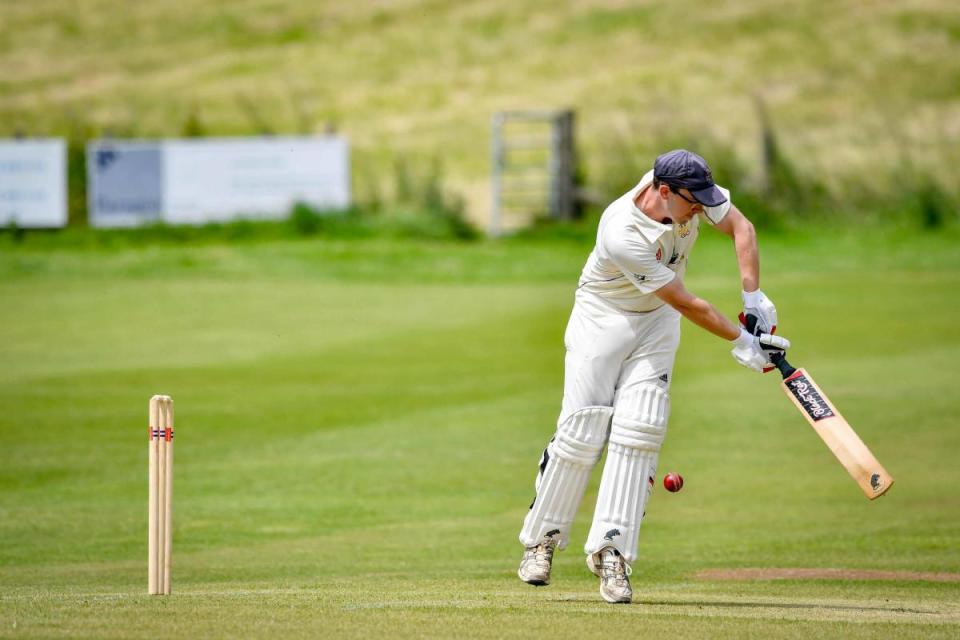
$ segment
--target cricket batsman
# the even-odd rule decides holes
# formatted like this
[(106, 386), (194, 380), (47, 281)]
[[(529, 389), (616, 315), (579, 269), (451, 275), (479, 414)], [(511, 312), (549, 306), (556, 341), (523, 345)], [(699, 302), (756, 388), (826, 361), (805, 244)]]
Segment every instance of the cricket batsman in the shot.
[[(629, 603), (633, 597), (628, 575), (637, 556), (639, 532), (646, 504), (653, 489), (659, 451), (665, 436), (670, 407), (669, 392), (675, 356), (679, 344), (681, 316), (732, 344), (732, 357), (741, 365), (758, 372), (771, 367), (770, 355), (789, 348), (789, 341), (773, 334), (778, 321), (775, 306), (759, 289), (759, 262), (755, 228), (730, 201), (728, 190), (716, 185), (705, 159), (682, 148), (661, 154), (636, 186), (609, 205), (600, 219), (596, 243), (582, 271), (565, 335), (565, 376), (562, 406), (555, 433), (541, 456), (535, 496), (518, 537), (525, 548), (517, 575), (531, 585), (549, 585), (554, 550), (567, 547), (571, 526), (592, 470), (608, 447), (595, 512), (585, 547), (587, 567), (600, 578), (600, 595), (609, 603)], [(757, 331), (752, 334), (721, 315), (713, 305), (687, 290), (682, 282), (688, 259), (703, 220), (733, 240), (741, 278), (744, 313), (757, 317)]]

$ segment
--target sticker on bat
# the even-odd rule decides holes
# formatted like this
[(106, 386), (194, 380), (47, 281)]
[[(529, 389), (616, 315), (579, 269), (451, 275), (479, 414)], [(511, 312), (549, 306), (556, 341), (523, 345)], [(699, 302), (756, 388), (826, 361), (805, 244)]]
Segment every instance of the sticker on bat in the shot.
[(787, 387), (798, 401), (803, 409), (812, 420), (816, 421), (835, 416), (833, 411), (824, 399), (806, 377), (807, 376), (801, 374), (793, 377), (785, 381)]

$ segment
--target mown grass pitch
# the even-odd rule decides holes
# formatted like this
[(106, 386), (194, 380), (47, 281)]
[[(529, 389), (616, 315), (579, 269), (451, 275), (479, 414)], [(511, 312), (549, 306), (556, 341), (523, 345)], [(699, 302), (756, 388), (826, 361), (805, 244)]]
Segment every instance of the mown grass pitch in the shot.
[[(644, 525), (633, 607), (603, 605), (579, 554), (593, 501), (588, 492), (569, 550), (559, 555), (553, 585), (536, 590), (516, 580), (517, 530), (530, 500), (537, 456), (552, 430), (560, 398), (563, 330), (576, 277), (589, 247), (567, 241), (519, 241), (468, 245), (283, 241), (181, 246), (159, 243), (102, 248), (2, 244), (0, 259), (0, 637), (612, 637), (956, 637), (960, 632), (960, 583), (913, 580), (721, 581), (696, 577), (703, 568), (798, 567), (960, 572), (958, 380), (960, 263), (954, 235), (842, 235), (815, 242), (807, 237), (763, 237), (764, 289), (778, 303), (783, 333), (795, 342), (791, 360), (810, 371), (898, 481), (887, 497), (870, 504), (782, 394), (773, 375), (760, 377), (736, 366), (722, 343), (687, 323), (672, 390), (674, 412), (659, 469), (681, 471), (687, 483), (678, 495), (656, 490)], [(146, 408), (153, 393), (169, 393), (178, 402), (173, 596), (149, 598), (146, 594)], [(739, 301), (731, 247), (707, 231), (692, 257), (688, 285), (733, 315)]]

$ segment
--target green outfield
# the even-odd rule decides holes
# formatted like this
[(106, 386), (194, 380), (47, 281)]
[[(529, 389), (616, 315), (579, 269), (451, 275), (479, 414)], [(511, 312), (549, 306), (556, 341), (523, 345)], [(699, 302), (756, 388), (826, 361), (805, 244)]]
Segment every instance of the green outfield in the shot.
[[(538, 455), (552, 431), (561, 395), (562, 336), (576, 277), (590, 246), (582, 241), (534, 238), (474, 244), (276, 239), (182, 245), (145, 235), (143, 242), (61, 244), (54, 237), (0, 238), (0, 638), (475, 637), (878, 638), (944, 638), (960, 636), (959, 397), (960, 258), (957, 233), (844, 233), (830, 238), (763, 236), (764, 288), (779, 306), (782, 333), (793, 340), (792, 362), (807, 367), (897, 480), (887, 497), (869, 503), (779, 389), (774, 375), (758, 376), (736, 365), (722, 342), (687, 323), (672, 389), (673, 413), (659, 470), (682, 472), (687, 483), (681, 493), (654, 492), (641, 536), (642, 556), (634, 568), (635, 604), (618, 607), (603, 604), (580, 553), (593, 499), (589, 492), (568, 550), (559, 557), (552, 586), (532, 589), (517, 580), (518, 528), (531, 498)], [(171, 394), (177, 407), (173, 596), (147, 597), (147, 403), (154, 393)], [(688, 286), (733, 315), (739, 302), (733, 251), (725, 239), (706, 231), (690, 262)], [(706, 569), (831, 568), (851, 571), (839, 578), (732, 581), (701, 575)], [(887, 570), (893, 579), (859, 579), (862, 570)]]

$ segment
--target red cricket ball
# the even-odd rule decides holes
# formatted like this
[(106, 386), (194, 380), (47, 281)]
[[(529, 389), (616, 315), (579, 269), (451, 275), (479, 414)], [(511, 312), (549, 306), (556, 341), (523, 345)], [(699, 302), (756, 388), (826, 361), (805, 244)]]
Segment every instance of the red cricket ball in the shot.
[(665, 488), (671, 492), (678, 492), (683, 486), (684, 481), (680, 474), (671, 472), (665, 475), (663, 482)]

